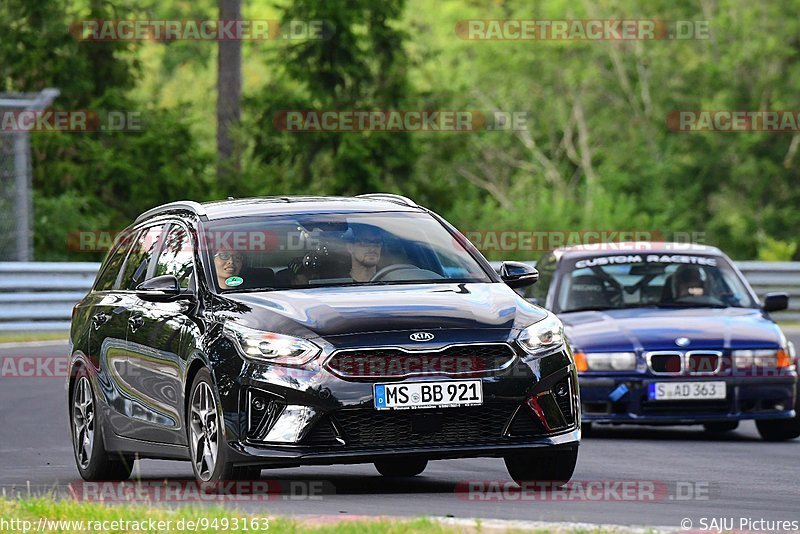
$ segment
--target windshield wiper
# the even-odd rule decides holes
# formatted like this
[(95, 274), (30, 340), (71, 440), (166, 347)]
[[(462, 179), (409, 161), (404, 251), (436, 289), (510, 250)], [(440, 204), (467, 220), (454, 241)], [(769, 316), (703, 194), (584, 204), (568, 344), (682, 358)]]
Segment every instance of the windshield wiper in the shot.
[(275, 291), (281, 289), (290, 289), (288, 288), (261, 287), (263, 288), (253, 288), (233, 289), (223, 290), (222, 294), (246, 293), (261, 292), (266, 292)]
[(668, 303), (657, 303), (658, 308), (705, 308), (722, 309), (732, 307), (724, 304), (702, 303), (691, 303), (673, 302)]
[(589, 311), (603, 311), (608, 310), (619, 309), (621, 308), (610, 306), (584, 306), (586, 307), (569, 308), (571, 309), (564, 310), (560, 313), (567, 313)]

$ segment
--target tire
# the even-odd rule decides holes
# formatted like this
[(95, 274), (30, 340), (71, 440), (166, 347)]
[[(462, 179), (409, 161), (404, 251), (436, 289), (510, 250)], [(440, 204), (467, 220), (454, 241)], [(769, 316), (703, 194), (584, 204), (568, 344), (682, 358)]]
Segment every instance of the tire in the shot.
[(592, 423), (590, 422), (582, 422), (581, 425), (581, 429), (582, 437), (588, 437), (592, 436), (594, 428)]
[(385, 460), (374, 462), (375, 467), (380, 474), (387, 477), (412, 477), (421, 474), (427, 466), (429, 460), (419, 459), (414, 459), (398, 460)]
[(549, 482), (555, 487), (560, 487), (564, 485), (571, 479), (577, 463), (578, 453), (578, 447), (570, 449), (548, 450), (534, 449), (512, 454), (505, 457), (505, 463), (510, 476), (519, 484), (534, 482)]
[(792, 419), (772, 420), (760, 420), (756, 421), (756, 427), (761, 437), (766, 441), (776, 442), (794, 439), (800, 437), (800, 416), (796, 416)]
[(76, 374), (70, 394), (70, 424), (74, 456), (80, 476), (86, 481), (96, 481), (127, 480), (130, 476), (134, 466), (135, 458), (123, 454), (106, 451), (104, 443), (102, 423), (97, 414), (97, 398), (94, 392), (89, 374), (85, 368), (81, 367)]
[(226, 482), (259, 479), (261, 468), (250, 466), (237, 467), (230, 461), (228, 449), (224, 435), (224, 428), (218, 396), (209, 371), (204, 368), (198, 371), (193, 380), (186, 408), (187, 417), (186, 426), (190, 452), (190, 458), (195, 477), (201, 489), (209, 493), (224, 491), (235, 491), (236, 486), (230, 487)]
[(739, 421), (726, 421), (722, 422), (712, 422), (703, 424), (704, 428), (707, 432), (716, 433), (724, 433), (736, 430), (739, 425)]

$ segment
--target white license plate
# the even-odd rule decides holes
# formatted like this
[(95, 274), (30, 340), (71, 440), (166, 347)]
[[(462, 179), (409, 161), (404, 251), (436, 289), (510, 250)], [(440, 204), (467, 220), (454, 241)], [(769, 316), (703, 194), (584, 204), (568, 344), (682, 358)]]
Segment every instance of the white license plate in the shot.
[(445, 381), (418, 382), (374, 385), (374, 407), (379, 410), (398, 409), (419, 409), (439, 407), (454, 407), (472, 405), (481, 405), (483, 401), (482, 384), (481, 380), (455, 380)]
[(698, 399), (717, 400), (726, 398), (726, 383), (723, 381), (702, 381), (700, 382), (657, 382), (649, 384), (648, 396), (650, 400), (694, 400)]

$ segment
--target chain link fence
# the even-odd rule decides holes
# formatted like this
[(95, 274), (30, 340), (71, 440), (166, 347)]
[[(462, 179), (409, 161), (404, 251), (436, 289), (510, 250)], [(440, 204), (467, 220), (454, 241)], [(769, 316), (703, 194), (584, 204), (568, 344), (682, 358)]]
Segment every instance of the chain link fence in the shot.
[(30, 132), (19, 126), (19, 113), (27, 111), (39, 111), (47, 108), (60, 92), (56, 89), (46, 89), (38, 93), (16, 94), (0, 93), (0, 261), (29, 261), (33, 260), (32, 241), (32, 193)]

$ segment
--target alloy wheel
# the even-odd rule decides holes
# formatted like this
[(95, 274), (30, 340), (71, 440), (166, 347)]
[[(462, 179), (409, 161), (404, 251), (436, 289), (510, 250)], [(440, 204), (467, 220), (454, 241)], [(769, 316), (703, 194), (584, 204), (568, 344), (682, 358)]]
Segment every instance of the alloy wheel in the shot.
[(95, 412), (91, 387), (88, 377), (83, 376), (79, 380), (75, 388), (73, 404), (73, 434), (74, 446), (80, 467), (86, 469), (91, 461), (94, 442), (95, 420)]
[(218, 445), (218, 417), (213, 393), (208, 383), (200, 382), (194, 392), (190, 408), (191, 414), (190, 423), (192, 458), (196, 472), (201, 480), (208, 481), (213, 475), (217, 461)]

